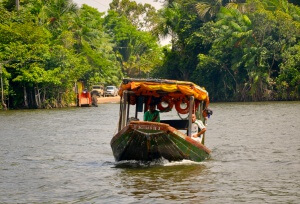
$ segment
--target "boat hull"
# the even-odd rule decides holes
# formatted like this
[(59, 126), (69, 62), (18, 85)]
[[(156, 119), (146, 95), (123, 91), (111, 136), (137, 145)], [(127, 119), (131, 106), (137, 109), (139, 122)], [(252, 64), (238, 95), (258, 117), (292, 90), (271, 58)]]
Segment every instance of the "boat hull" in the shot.
[(172, 161), (179, 161), (185, 159), (199, 162), (209, 157), (210, 150), (202, 144), (196, 141), (174, 128), (167, 124), (162, 123), (150, 122), (133, 121), (128, 125), (126, 126), (112, 138), (111, 145), (113, 152), (116, 161), (128, 160), (151, 161), (163, 158)]

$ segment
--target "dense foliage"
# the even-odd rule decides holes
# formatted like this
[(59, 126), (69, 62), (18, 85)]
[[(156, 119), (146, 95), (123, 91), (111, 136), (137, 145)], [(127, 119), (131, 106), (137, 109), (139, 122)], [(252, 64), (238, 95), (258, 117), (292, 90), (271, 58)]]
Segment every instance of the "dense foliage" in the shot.
[[(18, 7), (15, 0), (2, 0), (0, 6), (0, 61), (3, 84), (3, 94), (5, 98), (2, 105), (7, 105), (11, 108), (38, 108), (59, 107), (73, 104), (76, 98), (75, 91), (75, 82), (82, 81), (86, 88), (98, 83), (110, 85), (118, 85), (124, 76), (146, 76), (155, 65), (159, 65), (161, 60), (160, 49), (157, 42), (158, 40), (147, 31), (140, 29), (121, 12), (123, 8), (112, 8), (106, 16), (95, 9), (84, 4), (80, 9), (70, 0), (28, 0), (20, 1)], [(135, 5), (145, 12), (138, 14), (155, 13), (155, 9), (149, 5)]]
[(213, 0), (209, 1), (189, 0), (166, 1), (167, 6), (159, 12), (165, 22), (165, 26), (157, 26), (163, 28), (168, 27), (168, 32), (172, 38), (172, 50), (166, 49), (164, 63), (157, 71), (156, 77), (162, 72), (167, 78), (190, 80), (207, 88), (213, 101), (249, 101), (272, 100), (300, 100), (300, 59), (299, 55), (300, 21), (300, 8), (283, 0), (243, 0), (239, 1)]
[[(90, 85), (97, 83), (117, 85), (123, 77), (156, 77), (192, 81), (208, 89), (212, 101), (249, 101), (272, 100), (300, 100), (300, 10), (296, 1), (274, 0), (166, 0), (163, 8), (157, 11), (149, 4), (141, 4), (128, 0), (113, 0), (107, 13), (101, 13), (85, 4), (80, 8), (70, 0), (23, 0), (16, 5), (17, 0), (0, 0), (0, 74), (2, 85), (0, 92), (4, 97), (2, 106), (7, 105), (11, 108), (41, 108), (65, 106), (74, 103), (76, 97), (74, 89), (76, 82), (82, 81), (88, 89)], [(164, 37), (171, 37), (171, 46), (160, 47), (157, 40)]]

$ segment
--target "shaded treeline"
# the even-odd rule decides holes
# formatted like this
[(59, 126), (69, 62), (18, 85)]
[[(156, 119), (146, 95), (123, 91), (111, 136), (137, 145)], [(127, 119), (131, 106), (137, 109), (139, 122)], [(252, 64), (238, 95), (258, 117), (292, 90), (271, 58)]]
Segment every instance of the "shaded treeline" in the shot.
[[(83, 81), (86, 87), (96, 83), (112, 84), (117, 85), (123, 77), (156, 77), (192, 81), (208, 89), (212, 101), (249, 101), (272, 100), (299, 100), (300, 90), (300, 12), (299, 7), (284, 0), (266, 0), (230, 1), (213, 0), (209, 1), (193, 0), (166, 0), (163, 8), (157, 11), (149, 4), (140, 4), (127, 0), (113, 0), (107, 13), (100, 13), (95, 9), (84, 4), (80, 9), (70, 0), (26, 0), (19, 2), (15, 0), (2, 0), (0, 4), (0, 66), (2, 86), (1, 93), (4, 97), (2, 103), (12, 108), (42, 108), (66, 106), (72, 104), (76, 99), (74, 87), (77, 81)], [(157, 40), (164, 37), (171, 38), (171, 46), (160, 47)]]
[(212, 0), (208, 1), (190, 0), (175, 0), (166, 2), (166, 7), (159, 12), (165, 23), (157, 27), (165, 34), (169, 34), (172, 38), (172, 50), (164, 49), (165, 56), (163, 66), (157, 69), (157, 77), (162, 73), (169, 78), (191, 80), (200, 85), (206, 87), (213, 101), (250, 101), (273, 100), (299, 100), (300, 90), (300, 45), (299, 41), (300, 33), (300, 11), (299, 7), (289, 3), (285, 0), (244, 0), (238, 1)]
[[(95, 9), (85, 5), (81, 8), (69, 0), (25, 0), (20, 2), (13, 0), (2, 0), (0, 6), (0, 61), (2, 69), (4, 103), (11, 108), (41, 108), (66, 106), (74, 103), (76, 97), (74, 87), (77, 81), (82, 81), (88, 89), (91, 84), (101, 83), (111, 85), (118, 85), (123, 76), (142, 74), (151, 70), (154, 64), (158, 64), (159, 55), (152, 54), (160, 49), (157, 43), (157, 39), (148, 32), (140, 30), (116, 9), (112, 8), (106, 16)], [(140, 10), (140, 15), (143, 15), (144, 6), (136, 7), (135, 10)], [(152, 6), (147, 5), (148, 10), (154, 10)]]

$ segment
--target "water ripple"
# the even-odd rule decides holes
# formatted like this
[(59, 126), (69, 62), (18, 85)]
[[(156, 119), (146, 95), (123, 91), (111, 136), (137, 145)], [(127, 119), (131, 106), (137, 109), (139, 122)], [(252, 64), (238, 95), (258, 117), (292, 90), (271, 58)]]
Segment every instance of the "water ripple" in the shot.
[[(119, 104), (102, 104), (95, 108), (75, 108), (51, 110), (25, 110), (0, 112), (0, 203), (179, 203), (298, 203), (300, 196), (300, 160), (299, 156), (300, 148), (300, 117), (300, 102), (274, 102), (270, 103), (224, 103), (210, 104), (215, 114), (208, 120), (208, 130), (206, 136), (206, 146), (212, 150), (211, 158), (199, 163), (191, 161), (171, 162), (160, 160), (148, 163), (132, 161), (115, 162), (110, 146), (110, 139), (116, 131)], [(170, 112), (160, 117), (167, 119), (174, 113)]]

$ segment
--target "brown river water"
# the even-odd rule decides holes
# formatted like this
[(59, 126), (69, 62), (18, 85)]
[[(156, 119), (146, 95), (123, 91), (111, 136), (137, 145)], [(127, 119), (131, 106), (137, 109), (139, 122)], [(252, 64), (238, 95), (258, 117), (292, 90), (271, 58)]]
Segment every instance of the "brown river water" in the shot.
[[(129, 162), (115, 163), (109, 142), (117, 129), (117, 122), (119, 111), (119, 104), (101, 104), (97, 107), (56, 109), (48, 110), (20, 110), (0, 111), (0, 203), (173, 203), (287, 203), (299, 203), (300, 199), (300, 102), (266, 102), (262, 103), (211, 103), (210, 107), (215, 111), (208, 122), (206, 138), (206, 146), (212, 150), (211, 158), (199, 163), (188, 161), (177, 162), (159, 161), (148, 164), (144, 164), (137, 162)], [(161, 114), (162, 119), (170, 117), (172, 113)]]

